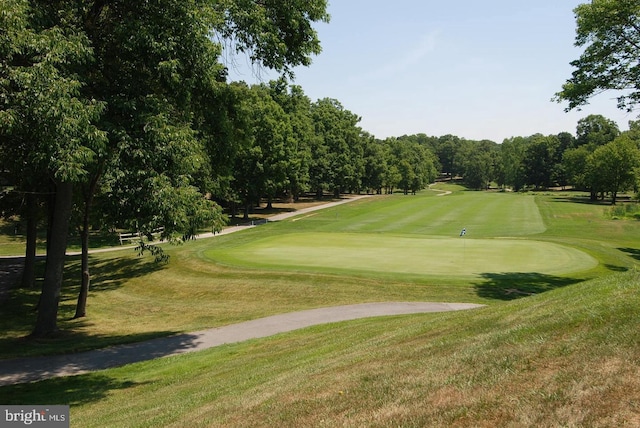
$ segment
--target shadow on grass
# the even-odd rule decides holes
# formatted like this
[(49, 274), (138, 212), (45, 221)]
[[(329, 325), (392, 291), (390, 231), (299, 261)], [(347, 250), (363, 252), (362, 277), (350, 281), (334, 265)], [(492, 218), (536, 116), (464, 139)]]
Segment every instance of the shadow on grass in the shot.
[(627, 254), (636, 260), (640, 260), (640, 249), (632, 248), (619, 248), (617, 249)]
[[(155, 262), (151, 256), (108, 258), (110, 259), (99, 258), (95, 256), (90, 256), (89, 262), (89, 266), (91, 277), (91, 292), (114, 290), (120, 287), (128, 280), (134, 278), (141, 277), (166, 268), (168, 264)], [(81, 277), (81, 267), (80, 256), (74, 256), (69, 259), (65, 266), (65, 284), (66, 292), (77, 295)]]
[[(79, 255), (70, 258), (65, 266), (64, 279), (58, 313), (60, 333), (51, 339), (35, 341), (25, 339), (31, 332), (37, 317), (37, 306), (40, 293), (41, 281), (33, 288), (12, 288), (8, 297), (0, 306), (0, 327), (4, 337), (0, 339), (0, 358), (33, 355), (42, 355), (96, 348), (171, 334), (170, 332), (160, 333), (144, 338), (126, 338), (89, 336), (77, 331), (86, 325), (86, 318), (73, 320), (80, 284), (81, 267)], [(91, 257), (90, 268), (92, 276), (90, 289), (88, 315), (91, 311), (91, 294), (117, 289), (125, 284), (129, 279), (144, 276), (165, 268), (165, 264), (156, 263), (150, 257), (135, 257), (103, 258)], [(37, 262), (39, 274), (43, 273), (44, 259)]]
[[(170, 331), (161, 331), (157, 332), (122, 336), (119, 339), (128, 343), (88, 351), (69, 354), (23, 358), (3, 360), (0, 366), (0, 386), (38, 381), (52, 378), (76, 375), (111, 368), (186, 352), (197, 347), (201, 340), (200, 336), (186, 333), (182, 334), (176, 334)], [(109, 337), (109, 340), (118, 340), (118, 338)]]
[(110, 391), (132, 388), (141, 384), (128, 381), (122, 381), (99, 374), (86, 375), (51, 379), (43, 382), (4, 386), (0, 386), (0, 397), (4, 397), (2, 403), (8, 405), (24, 405), (36, 403), (44, 405), (77, 405), (99, 401), (107, 397)]
[(562, 196), (561, 195), (557, 196), (554, 196), (553, 199), (556, 202), (561, 202), (576, 203), (580, 204), (600, 206), (609, 207), (611, 206), (611, 200), (601, 200), (603, 199), (592, 200), (589, 196), (571, 195), (566, 195)]
[(473, 286), (478, 296), (485, 298), (504, 300), (512, 300), (544, 292), (574, 284), (582, 281), (581, 279), (561, 277), (537, 273), (485, 273), (481, 275), (485, 280)]

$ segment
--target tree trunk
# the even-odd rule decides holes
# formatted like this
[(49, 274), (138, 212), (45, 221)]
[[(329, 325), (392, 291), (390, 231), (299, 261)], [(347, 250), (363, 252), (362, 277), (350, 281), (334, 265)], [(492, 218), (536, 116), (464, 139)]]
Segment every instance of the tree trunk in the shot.
[(25, 261), (21, 284), (23, 288), (31, 288), (35, 287), (35, 272), (36, 256), (37, 234), (37, 208), (34, 194), (27, 194), (27, 221), (26, 240)]
[(86, 306), (90, 284), (89, 257), (89, 227), (90, 229), (89, 218), (92, 203), (101, 174), (99, 170), (91, 180), (88, 189), (85, 190), (83, 200), (84, 204), (83, 211), (82, 227), (80, 232), (82, 249), (81, 252), (81, 284), (75, 311), (74, 319), (80, 318), (86, 316)]
[(45, 337), (57, 333), (57, 319), (63, 275), (70, 217), (73, 201), (73, 186), (71, 182), (59, 182), (56, 186), (56, 190), (52, 220), (48, 245), (47, 260), (42, 291), (39, 304), (38, 315), (31, 337)]
[(88, 252), (89, 246), (89, 232), (88, 209), (85, 205), (85, 209), (83, 215), (83, 222), (82, 229), (80, 232), (82, 248), (81, 255), (81, 284), (76, 307), (74, 318), (75, 319), (86, 316), (86, 305), (90, 281), (89, 264), (88, 260), (89, 256)]

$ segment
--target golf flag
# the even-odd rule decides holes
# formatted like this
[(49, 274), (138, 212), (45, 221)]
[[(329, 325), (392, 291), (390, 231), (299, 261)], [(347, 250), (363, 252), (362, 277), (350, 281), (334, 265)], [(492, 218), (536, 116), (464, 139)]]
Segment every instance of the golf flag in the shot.
[(464, 236), (466, 233), (466, 228), (463, 228), (460, 233), (460, 236)]

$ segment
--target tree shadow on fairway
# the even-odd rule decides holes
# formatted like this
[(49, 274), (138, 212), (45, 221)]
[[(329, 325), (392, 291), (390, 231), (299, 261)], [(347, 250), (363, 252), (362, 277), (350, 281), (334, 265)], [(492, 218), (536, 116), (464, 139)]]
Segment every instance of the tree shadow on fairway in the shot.
[(512, 300), (532, 295), (541, 293), (580, 282), (581, 279), (561, 277), (538, 273), (514, 273), (486, 273), (480, 274), (485, 280), (473, 286), (478, 296), (485, 298), (504, 300)]
[(6, 386), (0, 386), (0, 396), (4, 405), (23, 405), (37, 403), (43, 405), (69, 405), (74, 406), (98, 401), (107, 397), (110, 391), (132, 388), (141, 384), (128, 381), (123, 381), (100, 374), (89, 374), (76, 376), (50, 379), (46, 381)]
[(573, 195), (559, 195), (552, 198), (555, 202), (576, 203), (580, 204), (600, 206), (611, 206), (611, 201), (609, 200), (605, 201), (600, 199), (596, 200), (591, 200), (589, 196)]
[[(147, 275), (163, 269), (167, 267), (167, 263), (156, 262), (153, 258), (144, 256), (134, 257), (125, 257), (105, 259), (96, 258), (95, 256), (90, 256), (89, 263), (89, 268), (91, 276), (91, 292), (113, 290), (118, 288), (130, 279)], [(81, 268), (80, 257), (77, 256), (69, 259), (65, 265), (65, 286), (62, 288), (66, 288), (73, 292), (73, 288), (79, 286), (81, 275)]]
[(640, 250), (635, 248), (619, 248), (617, 249), (627, 254), (636, 260), (640, 260)]
[[(114, 344), (135, 341), (136, 337), (104, 337), (86, 334), (80, 331), (87, 326), (87, 318), (73, 319), (80, 286), (80, 257), (70, 257), (65, 265), (64, 280), (60, 298), (58, 324), (60, 332), (49, 339), (38, 341), (27, 338), (36, 322), (41, 278), (35, 288), (12, 288), (4, 302), (0, 302), (0, 327), (5, 335), (0, 340), (0, 357), (4, 358), (22, 355), (48, 354), (107, 346)], [(152, 258), (134, 257), (99, 259), (91, 257), (90, 265), (92, 277), (90, 289), (88, 315), (91, 316), (91, 294), (113, 290), (123, 286), (129, 279), (144, 276), (165, 268), (165, 265), (154, 262)], [(38, 276), (41, 276), (45, 262), (44, 259), (38, 261)], [(145, 338), (165, 336), (173, 332), (161, 332)]]

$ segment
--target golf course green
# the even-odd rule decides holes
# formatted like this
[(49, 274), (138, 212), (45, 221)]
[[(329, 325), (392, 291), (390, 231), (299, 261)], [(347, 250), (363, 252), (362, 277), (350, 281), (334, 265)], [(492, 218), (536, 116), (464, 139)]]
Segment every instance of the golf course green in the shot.
[[(244, 238), (209, 248), (202, 253), (204, 258), (219, 264), (241, 268), (281, 271), (336, 273), (382, 277), (458, 278), (462, 281), (494, 274), (511, 274), (516, 273), (560, 276), (588, 271), (598, 266), (599, 260), (578, 247), (544, 238), (547, 225), (533, 195), (457, 191), (443, 197), (437, 197), (438, 193), (426, 191), (416, 196), (396, 195), (379, 195), (289, 220), (262, 226)], [(460, 235), (464, 227), (467, 234)]]
[(597, 260), (582, 251), (555, 243), (523, 239), (469, 239), (465, 237), (431, 237), (399, 236), (390, 234), (306, 232), (271, 236), (223, 251), (209, 250), (206, 255), (218, 262), (235, 266), (283, 269), (306, 269), (324, 271), (360, 271), (393, 274), (476, 276), (488, 273), (537, 273), (558, 275), (587, 270), (597, 266)]

